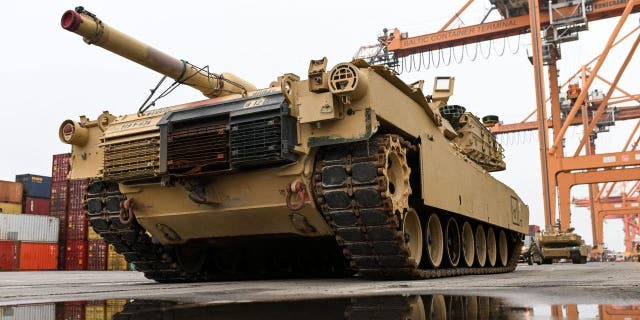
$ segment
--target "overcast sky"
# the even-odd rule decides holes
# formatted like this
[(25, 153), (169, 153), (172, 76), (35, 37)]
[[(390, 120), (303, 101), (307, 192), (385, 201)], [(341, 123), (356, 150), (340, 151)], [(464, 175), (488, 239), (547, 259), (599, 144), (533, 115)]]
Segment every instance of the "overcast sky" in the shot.
[[(0, 2), (0, 28), (4, 44), (0, 52), (0, 83), (0, 180), (13, 180), (16, 174), (29, 173), (50, 175), (52, 154), (68, 152), (70, 147), (59, 142), (56, 130), (64, 119), (76, 119), (83, 114), (94, 120), (104, 109), (119, 114), (135, 112), (161, 75), (96, 47), (84, 44), (79, 37), (61, 29), (59, 21), (63, 11), (82, 5), (109, 24), (167, 53), (200, 66), (209, 65), (214, 72), (231, 72), (261, 87), (265, 87), (278, 76), (291, 71), (305, 79), (309, 60), (328, 56), (330, 66), (349, 60), (361, 45), (373, 44), (383, 28), (397, 27), (411, 35), (433, 32), (441, 27), (466, 1), (392, 1), (383, 5), (368, 1), (203, 1), (4, 1)], [(435, 75), (456, 76), (456, 85), (453, 103), (462, 105), (479, 116), (496, 113), (506, 123), (519, 122), (533, 110), (535, 101), (532, 69), (526, 53), (531, 36), (524, 35), (481, 45), (482, 51), (473, 63), (466, 57), (462, 63), (403, 74), (402, 78), (409, 83), (423, 78), (431, 88)], [(536, 132), (503, 136), (508, 170), (494, 175), (515, 189), (531, 207), (531, 223), (544, 224), (541, 200), (539, 155)], [(580, 41), (562, 45), (563, 58), (559, 63), (561, 82), (600, 52), (615, 24), (614, 20), (590, 23), (591, 31), (580, 33)], [(620, 151), (635, 122), (616, 124), (611, 133), (600, 134), (596, 150), (603, 152)], [(611, 81), (630, 46), (629, 41), (613, 52), (600, 74)], [(164, 106), (202, 99), (200, 93), (189, 88), (180, 88), (157, 105)], [(623, 249), (622, 223), (610, 221), (605, 226), (605, 239), (610, 248)], [(621, 82), (621, 87), (633, 93), (640, 92), (637, 53)], [(587, 210), (572, 208), (574, 224), (586, 240), (591, 241), (591, 229)], [(478, 0), (462, 18), (467, 25), (479, 22), (489, 5), (489, 1)], [(573, 127), (567, 134), (567, 145), (576, 144), (583, 130)], [(638, 24), (638, 13), (630, 17), (623, 30), (630, 30)], [(586, 196), (585, 187), (575, 187), (572, 196)], [(464, 51), (470, 56), (476, 49), (472, 45)], [(445, 61), (449, 53), (445, 52), (441, 54)], [(486, 61), (481, 55), (491, 54)], [(494, 12), (490, 19), (499, 19)]]

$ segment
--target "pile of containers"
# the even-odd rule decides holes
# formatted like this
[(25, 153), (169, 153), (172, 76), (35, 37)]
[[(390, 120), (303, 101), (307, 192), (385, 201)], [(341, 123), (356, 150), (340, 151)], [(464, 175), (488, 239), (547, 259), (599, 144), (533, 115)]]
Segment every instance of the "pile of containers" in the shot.
[(105, 241), (97, 234), (93, 230), (88, 224), (86, 213), (84, 207), (84, 202), (89, 181), (87, 179), (67, 180), (70, 167), (70, 154), (53, 155), (51, 194), (51, 215), (60, 219), (60, 231), (59, 246), (65, 250), (60, 250), (59, 268), (66, 270), (127, 270), (127, 264), (123, 256), (118, 254), (113, 247), (107, 245)]
[(58, 246), (57, 242), (59, 231), (59, 221), (55, 217), (25, 214), (0, 214), (0, 271), (7, 271), (32, 270), (56, 270), (57, 266)]
[(22, 212), (22, 207), (23, 187), (21, 183), (6, 181), (0, 181), (0, 213), (8, 213), (17, 214)]
[(23, 188), (23, 196), (21, 200), (22, 206), (22, 213), (42, 215), (49, 215), (50, 207), (51, 177), (29, 174), (24, 174), (20, 175), (16, 175), (15, 181), (22, 184)]

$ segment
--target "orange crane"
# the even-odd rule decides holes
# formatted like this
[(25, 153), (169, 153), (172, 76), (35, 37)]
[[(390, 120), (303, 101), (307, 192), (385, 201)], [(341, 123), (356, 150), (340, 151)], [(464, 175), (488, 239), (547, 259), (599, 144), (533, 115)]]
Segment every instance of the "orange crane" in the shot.
[[(597, 193), (592, 184), (610, 181), (640, 180), (640, 169), (629, 167), (640, 165), (640, 157), (633, 152), (596, 155), (591, 135), (608, 106), (620, 78), (626, 69), (637, 48), (640, 36), (636, 39), (625, 60), (617, 67), (619, 71), (591, 118), (583, 117), (584, 134), (577, 149), (572, 157), (565, 157), (562, 142), (568, 127), (573, 124), (578, 113), (587, 114), (588, 108), (585, 102), (590, 87), (607, 57), (617, 38), (623, 25), (631, 13), (640, 11), (640, 0), (580, 0), (576, 1), (562, 0), (547, 1), (533, 0), (491, 0), (503, 16), (501, 20), (453, 29), (447, 29), (451, 24), (474, 0), (469, 0), (438, 32), (412, 37), (396, 29), (391, 32), (385, 30), (384, 35), (378, 38), (378, 50), (371, 50), (371, 46), (361, 48), (356, 57), (364, 58), (373, 63), (386, 63), (391, 67), (398, 67), (400, 58), (419, 53), (531, 32), (532, 44), (532, 62), (534, 66), (534, 76), (539, 136), (545, 224), (549, 230), (556, 223), (556, 199), (559, 206), (560, 225), (563, 230), (570, 226), (570, 188), (576, 184), (590, 184), (590, 197)], [(593, 68), (589, 70), (590, 78), (586, 77), (587, 69), (582, 70), (581, 92), (571, 99), (571, 103), (563, 119), (559, 98), (556, 61), (560, 58), (559, 43), (577, 40), (577, 33), (587, 29), (587, 21), (619, 17), (618, 23), (606, 43)], [(545, 96), (544, 65), (548, 66), (551, 113), (551, 126), (548, 126)], [(553, 128), (553, 141), (548, 138), (548, 128)], [(544, 44), (539, 35), (544, 26), (545, 30)], [(597, 221), (592, 209), (592, 226)], [(598, 169), (610, 169), (604, 174)], [(584, 147), (587, 155), (580, 155)], [(367, 57), (364, 52), (374, 52)]]
[[(628, 257), (636, 251), (635, 244), (636, 239), (640, 238), (640, 196), (627, 196), (627, 192), (623, 192), (621, 196), (600, 198), (595, 199), (594, 208), (598, 218), (597, 220), (594, 240), (594, 244), (598, 244), (599, 248), (603, 246), (603, 222), (607, 219), (621, 219), (623, 222), (623, 229), (625, 236), (625, 256)], [(590, 199), (577, 199), (573, 198), (572, 203), (578, 207), (590, 207), (591, 203)], [(636, 183), (629, 194), (633, 194), (638, 192), (638, 183)]]

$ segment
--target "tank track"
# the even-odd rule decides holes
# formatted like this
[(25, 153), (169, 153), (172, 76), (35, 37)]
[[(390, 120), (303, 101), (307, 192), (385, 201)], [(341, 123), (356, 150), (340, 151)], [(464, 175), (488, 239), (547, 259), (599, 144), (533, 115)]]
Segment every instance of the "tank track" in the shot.
[(178, 266), (167, 251), (165, 247), (155, 242), (135, 219), (129, 224), (122, 224), (119, 217), (121, 209), (120, 203), (127, 198), (120, 192), (117, 183), (97, 181), (92, 181), (89, 186), (87, 196), (87, 212), (90, 224), (93, 228), (108, 244), (113, 245), (117, 252), (123, 255), (128, 262), (134, 263), (136, 270), (144, 273), (146, 277), (161, 282), (180, 282), (208, 280), (206, 276), (197, 274), (189, 274)]
[(385, 135), (375, 137), (367, 141), (327, 148), (320, 151), (316, 163), (314, 175), (314, 188), (316, 200), (327, 222), (334, 230), (338, 244), (343, 248), (343, 253), (358, 277), (380, 279), (423, 279), (478, 274), (504, 273), (513, 271), (517, 265), (522, 241), (517, 237), (512, 237), (511, 252), (507, 265), (503, 267), (469, 267), (422, 269), (417, 266), (414, 260), (410, 258), (401, 229), (400, 216), (392, 210), (392, 204), (387, 191), (387, 178), (384, 174), (385, 158), (385, 149), (389, 148), (391, 139), (398, 139), (404, 147), (412, 149), (410, 144), (397, 135)]

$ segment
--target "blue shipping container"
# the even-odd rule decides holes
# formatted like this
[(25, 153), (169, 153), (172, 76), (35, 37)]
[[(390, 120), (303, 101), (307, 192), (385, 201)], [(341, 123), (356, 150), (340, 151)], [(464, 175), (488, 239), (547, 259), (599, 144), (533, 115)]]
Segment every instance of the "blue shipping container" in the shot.
[(15, 181), (23, 184), (23, 196), (27, 197), (46, 198), (50, 198), (51, 194), (51, 177), (42, 176), (30, 174), (24, 174), (20, 175), (16, 175)]

